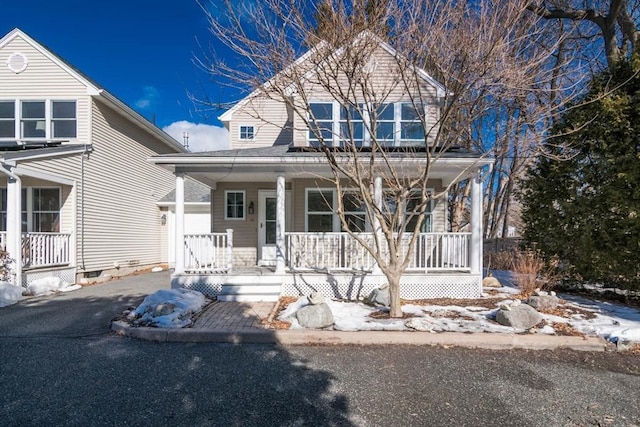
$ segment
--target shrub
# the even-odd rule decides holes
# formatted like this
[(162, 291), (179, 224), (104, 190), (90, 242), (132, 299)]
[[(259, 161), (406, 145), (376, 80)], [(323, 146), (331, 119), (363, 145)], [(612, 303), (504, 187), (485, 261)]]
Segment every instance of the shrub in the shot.
[(531, 250), (524, 250), (513, 253), (513, 268), (515, 279), (523, 297), (528, 297), (537, 289), (548, 291), (552, 289), (558, 282), (558, 263), (555, 259), (550, 262), (545, 261), (540, 252)]

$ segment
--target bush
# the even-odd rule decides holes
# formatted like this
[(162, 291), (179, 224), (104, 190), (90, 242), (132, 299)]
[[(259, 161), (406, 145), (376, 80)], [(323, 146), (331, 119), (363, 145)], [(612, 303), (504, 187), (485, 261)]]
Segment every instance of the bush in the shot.
[(558, 261), (546, 262), (540, 252), (531, 250), (524, 250), (513, 253), (513, 269), (516, 282), (521, 292), (521, 297), (529, 297), (538, 289), (548, 291), (552, 289), (558, 282)]

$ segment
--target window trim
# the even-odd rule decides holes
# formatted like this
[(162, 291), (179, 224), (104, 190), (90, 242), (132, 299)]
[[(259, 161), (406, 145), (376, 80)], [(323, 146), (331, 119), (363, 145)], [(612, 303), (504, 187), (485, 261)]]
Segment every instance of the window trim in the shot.
[[(46, 140), (59, 141), (74, 140), (78, 138), (78, 110), (79, 100), (66, 98), (62, 99), (54, 98), (41, 99), (16, 98), (12, 99), (0, 99), (0, 102), (14, 103), (14, 115), (13, 119), (0, 119), (4, 121), (14, 121), (14, 131), (12, 136), (8, 136), (0, 137), (0, 140)], [(44, 136), (24, 136), (23, 124), (25, 121), (41, 121), (43, 118), (23, 118), (23, 104), (28, 102), (39, 103), (44, 103), (45, 112), (44, 121)], [(75, 107), (75, 118), (53, 118), (53, 104), (56, 102), (66, 102), (73, 103)], [(54, 136), (53, 123), (63, 121), (74, 122), (75, 136)]]
[[(239, 125), (238, 126), (238, 139), (241, 141), (251, 141), (255, 140), (255, 125), (241, 124)], [(251, 129), (251, 137), (243, 136), (243, 128), (245, 128), (248, 134), (249, 129)]]
[[(336, 189), (331, 187), (306, 187), (305, 190), (305, 214), (304, 218), (305, 226), (305, 232), (310, 233), (320, 233), (318, 232), (310, 232), (309, 229), (309, 193), (312, 192), (332, 192), (332, 204), (335, 208), (337, 202), (336, 197)], [(310, 215), (325, 215), (332, 214), (332, 230), (328, 232), (336, 232), (336, 219), (340, 220), (338, 219), (335, 210), (319, 211), (313, 211)]]
[[(35, 212), (45, 212), (50, 213), (55, 211), (34, 211), (34, 200), (33, 191), (34, 189), (47, 190), (58, 190), (58, 195), (59, 207), (57, 212), (58, 214), (58, 225), (59, 231), (43, 232), (42, 233), (62, 233), (63, 215), (63, 196), (62, 187), (58, 186), (23, 186), (22, 188), (21, 203), (25, 203), (26, 207), (25, 211), (20, 207), (21, 224), (24, 213), (26, 216), (26, 230), (21, 229), (21, 233), (41, 233), (40, 231), (34, 231), (34, 225), (33, 216)], [(7, 206), (5, 206), (5, 210), (0, 211), (4, 214), (5, 222), (0, 224), (0, 228), (4, 228), (6, 232), (7, 225), (6, 222)], [(0, 191), (4, 192), (4, 194), (7, 194), (7, 187), (0, 187)]]
[[(247, 217), (246, 212), (247, 208), (246, 197), (246, 190), (224, 190), (224, 221), (245, 221)], [(242, 201), (242, 217), (228, 217), (228, 208), (229, 207), (228, 200), (228, 193), (241, 193), (243, 198)]]

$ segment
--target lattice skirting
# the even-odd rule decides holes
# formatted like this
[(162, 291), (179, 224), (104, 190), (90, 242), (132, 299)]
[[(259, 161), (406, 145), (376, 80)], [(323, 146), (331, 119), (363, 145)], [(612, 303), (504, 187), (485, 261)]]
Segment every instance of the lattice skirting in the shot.
[[(359, 300), (369, 295), (372, 290), (386, 283), (386, 278), (380, 275), (362, 274), (337, 274), (300, 273), (284, 275), (281, 291), (281, 296), (292, 296), (307, 295), (315, 291), (319, 292), (330, 298), (353, 300)], [(468, 274), (438, 274), (420, 275), (406, 274), (401, 281), (401, 299), (457, 298), (478, 298), (482, 293), (481, 276)], [(171, 284), (173, 288), (183, 288), (195, 290), (211, 297), (218, 295), (222, 289), (222, 285), (230, 277), (224, 274), (216, 275), (206, 275), (186, 274), (172, 277)]]
[(74, 267), (62, 267), (60, 268), (53, 268), (33, 270), (22, 270), (22, 286), (27, 287), (35, 280), (50, 277), (56, 277), (68, 283), (76, 283), (76, 272)]
[(171, 286), (173, 289), (180, 288), (184, 288), (194, 290), (200, 292), (206, 296), (213, 297), (217, 295), (221, 292), (222, 286), (226, 278), (226, 275), (197, 275), (194, 274), (190, 275), (186, 275), (172, 276), (171, 281)]
[[(282, 295), (287, 296), (305, 295), (317, 290), (327, 297), (340, 299), (357, 300), (366, 297), (374, 289), (386, 283), (386, 277), (378, 275), (368, 275), (338, 274), (334, 275), (322, 274), (293, 274), (287, 276), (283, 284)], [(453, 275), (440, 274), (424, 275), (416, 275), (406, 274), (401, 281), (401, 299), (453, 298), (476, 298), (480, 296), (482, 289), (480, 276), (467, 274)]]

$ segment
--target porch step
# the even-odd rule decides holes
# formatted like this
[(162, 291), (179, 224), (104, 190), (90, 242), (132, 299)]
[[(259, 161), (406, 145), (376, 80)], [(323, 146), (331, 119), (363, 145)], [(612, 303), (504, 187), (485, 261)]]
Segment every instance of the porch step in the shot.
[(218, 301), (252, 302), (265, 301), (278, 301), (281, 291), (282, 277), (278, 276), (257, 276), (241, 275), (228, 277), (226, 281), (221, 286), (221, 291), (217, 297)]

